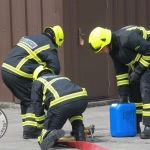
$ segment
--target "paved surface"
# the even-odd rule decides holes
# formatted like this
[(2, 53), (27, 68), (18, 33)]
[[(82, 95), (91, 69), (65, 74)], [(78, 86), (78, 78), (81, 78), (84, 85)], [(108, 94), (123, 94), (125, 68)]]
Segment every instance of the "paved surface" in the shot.
[[(92, 104), (92, 103), (89, 104), (89, 108), (87, 108), (83, 115), (84, 117), (84, 122), (85, 126), (90, 126), (88, 125), (95, 124), (94, 142), (92, 142), (96, 144), (109, 149), (110, 150), (149, 150), (150, 148), (150, 139), (146, 139), (144, 140), (139, 138), (139, 135), (138, 135), (134, 137), (129, 137), (119, 138), (111, 137), (110, 133), (109, 124), (109, 105), (106, 105), (106, 102), (101, 102), (101, 107), (100, 104), (97, 104), (98, 107), (92, 107), (93, 105), (96, 106), (96, 103)], [(3, 110), (7, 117), (8, 121), (8, 128), (5, 134), (1, 139), (0, 137), (0, 150), (40, 150), (40, 148), (37, 142), (37, 139), (27, 140), (23, 139), (22, 136), (22, 126), (21, 121), (20, 108), (16, 107), (14, 108), (0, 108)], [(67, 121), (63, 128), (65, 131), (68, 136), (71, 130), (71, 128), (70, 123)], [(59, 147), (57, 146), (50, 149), (54, 150), (58, 149), (69, 150), (73, 150), (73, 148)], [(143, 126), (141, 123), (141, 127), (143, 131)], [(88, 137), (88, 141), (92, 140)]]

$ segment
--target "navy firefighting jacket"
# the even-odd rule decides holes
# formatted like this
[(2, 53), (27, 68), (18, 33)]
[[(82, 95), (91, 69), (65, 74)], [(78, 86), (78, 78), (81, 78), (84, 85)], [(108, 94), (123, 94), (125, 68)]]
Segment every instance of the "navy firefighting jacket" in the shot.
[(41, 65), (45, 66), (52, 69), (56, 75), (60, 73), (60, 63), (58, 57), (57, 51), (55, 46), (47, 35), (43, 33), (43, 34), (34, 35), (28, 36), (26, 36), (20, 39), (19, 43), (14, 46), (4, 61), (4, 62), (2, 65), (2, 70), (4, 70), (6, 71), (23, 77), (32, 79), (33, 78), (33, 74), (36, 68), (37, 68)]
[(149, 66), (150, 60), (150, 30), (148, 30), (145, 28), (144, 27), (131, 25), (132, 26), (127, 26), (117, 31), (112, 33), (112, 49), (110, 53), (110, 55), (113, 60), (116, 73), (117, 84), (120, 97), (121, 96), (123, 96), (128, 95), (129, 87), (128, 73), (130, 67), (133, 71), (139, 62), (142, 66), (146, 68)]
[(32, 107), (33, 107), (38, 128), (42, 127), (43, 123), (44, 123), (45, 115), (44, 109), (48, 110), (49, 108), (53, 108), (60, 107), (65, 104), (68, 103), (78, 100), (85, 97), (87, 98), (87, 92), (85, 88), (81, 88), (81, 87), (73, 83), (69, 78), (59, 75), (55, 75), (50, 73), (46, 73), (33, 82), (33, 84), (31, 92)]

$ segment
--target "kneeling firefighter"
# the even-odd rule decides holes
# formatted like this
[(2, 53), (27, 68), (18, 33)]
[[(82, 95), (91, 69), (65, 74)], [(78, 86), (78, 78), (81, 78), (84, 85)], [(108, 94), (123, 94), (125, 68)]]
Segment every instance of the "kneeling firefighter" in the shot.
[[(31, 95), (32, 104), (31, 104), (33, 108), (35, 113), (35, 117), (39, 118), (43, 116), (45, 116), (45, 114), (44, 110), (47, 110), (47, 114), (43, 123), (44, 123), (42, 131), (41, 136), (38, 137), (38, 142), (42, 150), (47, 150), (54, 145), (57, 140), (62, 137), (65, 133), (62, 129), (68, 118), (72, 126), (72, 132), (75, 137), (77, 141), (85, 141), (86, 139), (84, 132), (84, 128), (82, 112), (83, 113), (87, 107), (88, 101), (86, 89), (79, 86), (73, 83), (69, 78), (59, 75), (54, 74), (48, 69), (41, 72), (42, 69), (43, 71), (43, 66), (40, 66), (36, 71), (33, 77), (35, 79), (32, 86)], [(41, 120), (39, 120), (40, 125), (41, 124)]]

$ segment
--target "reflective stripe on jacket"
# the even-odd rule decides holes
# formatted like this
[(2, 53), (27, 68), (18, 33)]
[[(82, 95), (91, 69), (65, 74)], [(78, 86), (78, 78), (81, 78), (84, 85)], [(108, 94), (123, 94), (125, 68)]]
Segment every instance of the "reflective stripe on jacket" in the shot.
[(45, 35), (41, 34), (37, 34), (39, 35), (27, 36), (22, 38), (16, 46), (12, 48), (11, 52), (10, 52), (2, 65), (2, 69), (13, 73), (26, 78), (33, 78), (33, 73), (35, 69), (41, 65), (46, 66), (49, 68), (50, 68), (57, 74), (61, 73), (60, 72), (60, 63), (57, 55), (57, 51), (56, 48), (49, 38)]
[(69, 102), (70, 100), (82, 97), (87, 97), (87, 93), (85, 88), (81, 88), (81, 87), (75, 84), (68, 78), (60, 75), (56, 75), (49, 73), (48, 73), (34, 81), (33, 84), (31, 93), (35, 93), (31, 95), (31, 99), (35, 102), (33, 103), (41, 103), (41, 105), (46, 105), (47, 109), (50, 107), (55, 106), (58, 104)]

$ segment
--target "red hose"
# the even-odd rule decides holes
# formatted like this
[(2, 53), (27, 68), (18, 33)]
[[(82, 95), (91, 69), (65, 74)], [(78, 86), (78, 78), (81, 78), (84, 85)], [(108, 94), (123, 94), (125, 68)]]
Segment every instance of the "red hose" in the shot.
[(81, 150), (108, 150), (108, 149), (95, 144), (89, 142), (79, 141), (65, 141), (67, 142), (63, 141), (65, 142), (59, 141), (58, 142), (58, 143), (69, 146), (72, 148), (77, 148)]

